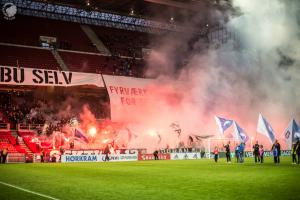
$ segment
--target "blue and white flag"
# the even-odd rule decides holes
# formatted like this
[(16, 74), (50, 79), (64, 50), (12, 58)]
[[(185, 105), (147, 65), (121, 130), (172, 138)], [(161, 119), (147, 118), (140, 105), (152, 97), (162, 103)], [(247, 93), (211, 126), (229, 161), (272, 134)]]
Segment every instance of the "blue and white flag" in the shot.
[(300, 128), (294, 119), (292, 119), (289, 124), (287, 128), (285, 130), (283, 134), (284, 138), (286, 141), (287, 146), (290, 150), (292, 148), (292, 144), (298, 140), (299, 138), (300, 140)]
[(215, 119), (217, 124), (219, 128), (220, 133), (223, 137), (224, 132), (233, 124), (233, 120), (223, 118), (215, 116)]
[(261, 112), (259, 115), (257, 128), (257, 132), (267, 137), (272, 144), (275, 142), (275, 135), (274, 131), (271, 126), (267, 121), (262, 115)]
[(76, 127), (74, 134), (74, 136), (80, 139), (86, 143), (88, 143), (89, 142), (87, 138), (83, 132), (83, 131), (77, 128)]
[(234, 132), (237, 139), (239, 139), (240, 142), (246, 143), (249, 139), (248, 135), (247, 135), (243, 129), (234, 121), (233, 123), (234, 125)]

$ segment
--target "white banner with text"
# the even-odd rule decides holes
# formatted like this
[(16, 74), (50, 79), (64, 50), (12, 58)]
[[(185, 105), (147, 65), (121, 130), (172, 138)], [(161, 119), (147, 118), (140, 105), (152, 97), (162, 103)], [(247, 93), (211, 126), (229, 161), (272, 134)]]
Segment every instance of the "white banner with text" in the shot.
[(45, 86), (62, 86), (66, 87), (69, 86), (92, 85), (99, 87), (104, 87), (104, 84), (101, 75), (97, 74), (65, 71), (53, 70), (45, 69), (23, 68), (14, 67), (0, 66), (0, 84), (15, 85), (22, 85)]
[(103, 75), (104, 82), (105, 82), (110, 99), (111, 109), (111, 119), (114, 121), (123, 121), (126, 114), (129, 118), (128, 113), (131, 113), (133, 115), (144, 105), (146, 101), (150, 96), (148, 88), (153, 83), (154, 79), (146, 79), (129, 77), (119, 76), (115, 76)]

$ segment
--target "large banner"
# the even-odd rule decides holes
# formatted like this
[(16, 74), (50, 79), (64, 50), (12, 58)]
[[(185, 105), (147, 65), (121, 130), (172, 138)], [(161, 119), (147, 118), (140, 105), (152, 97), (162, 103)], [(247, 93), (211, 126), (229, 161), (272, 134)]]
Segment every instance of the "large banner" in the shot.
[[(281, 150), (281, 156), (291, 156), (291, 150)], [(253, 151), (245, 151), (244, 154), (245, 157), (254, 157)], [(271, 151), (264, 151), (264, 157), (273, 157), (273, 152)], [(206, 158), (213, 158), (214, 156), (215, 155), (211, 152), (212, 153), (206, 153)], [(225, 152), (220, 152), (219, 154), (219, 158), (225, 158), (226, 156)], [(235, 153), (233, 152), (231, 152), (231, 157), (233, 158), (235, 157)]]
[(15, 85), (23, 85), (46, 86), (65, 86), (63, 87), (69, 86), (90, 85), (94, 85), (98, 87), (104, 87), (104, 84), (100, 74), (96, 74), (65, 71), (43, 69), (23, 68), (0, 66), (0, 84)]
[[(92, 150), (86, 149), (84, 150), (65, 150), (64, 155), (95, 155), (104, 154), (104, 150), (100, 149), (94, 149)], [(132, 149), (116, 149), (114, 152), (114, 154), (138, 154), (138, 150)]]
[(111, 119), (114, 121), (122, 121), (124, 118), (124, 113), (134, 113), (137, 106), (142, 106), (145, 101), (148, 97), (148, 91), (147, 89), (154, 80), (148, 79), (137, 78), (129, 77), (117, 76), (103, 75), (104, 82), (105, 82), (110, 99), (111, 109)]
[[(105, 156), (107, 155), (101, 154), (87, 154), (85, 155), (62, 155), (61, 158), (61, 162), (104, 162), (105, 160)], [(109, 154), (109, 161), (107, 162), (114, 162), (131, 161), (137, 161), (138, 159), (138, 154)]]

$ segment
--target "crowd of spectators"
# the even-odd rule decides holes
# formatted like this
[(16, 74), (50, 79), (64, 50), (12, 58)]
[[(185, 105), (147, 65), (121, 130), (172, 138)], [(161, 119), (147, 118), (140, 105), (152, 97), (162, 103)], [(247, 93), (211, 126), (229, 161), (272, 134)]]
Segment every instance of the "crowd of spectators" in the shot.
[(107, 118), (108, 112), (106, 104), (105, 99), (99, 99), (99, 97), (90, 96), (68, 95), (61, 95), (47, 96), (47, 92), (44, 93), (44, 98), (41, 98), (32, 91), (21, 91), (13, 90), (11, 91), (1, 92), (0, 99), (0, 123), (10, 123), (11, 128), (15, 129), (17, 126), (17, 124), (38, 124), (42, 125), (47, 124), (47, 129), (45, 130), (47, 134), (51, 134), (55, 130), (60, 130), (65, 124), (69, 123), (71, 118), (79, 118), (83, 105), (87, 105), (91, 112), (92, 112), (96, 119), (103, 118)]
[(137, 32), (117, 29), (104, 27), (94, 27), (94, 29), (99, 37), (109, 49), (114, 56), (125, 56), (137, 58), (142, 58), (142, 48), (144, 48), (148, 47), (150, 42), (149, 41), (152, 36), (148, 33)]
[[(123, 58), (116, 56), (112, 56), (110, 57), (106, 57), (106, 62), (101, 63), (98, 70), (97, 69), (96, 73), (102, 73), (106, 74), (123, 76), (136, 77), (143, 78), (145, 77), (144, 73), (145, 69), (145, 63), (143, 59), (129, 58)], [(109, 64), (113, 62), (112, 66)]]

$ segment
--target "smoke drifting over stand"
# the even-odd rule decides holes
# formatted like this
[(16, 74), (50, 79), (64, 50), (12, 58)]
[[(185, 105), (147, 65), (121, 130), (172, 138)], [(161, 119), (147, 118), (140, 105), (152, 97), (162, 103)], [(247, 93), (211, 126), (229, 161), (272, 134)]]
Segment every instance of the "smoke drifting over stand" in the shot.
[[(291, 118), (300, 119), (300, 61), (300, 14), (300, 2), (296, 0), (283, 1), (279, 0), (234, 0), (232, 4), (234, 12), (212, 12), (211, 16), (217, 16), (222, 26), (230, 32), (238, 36), (234, 39), (228, 39), (226, 43), (208, 41), (202, 37), (188, 46), (192, 36), (187, 35), (181, 36), (172, 34), (159, 41), (148, 59), (148, 76), (157, 76), (157, 87), (168, 93), (173, 93), (177, 95), (175, 104), (169, 103), (169, 96), (165, 102), (160, 95), (161, 101), (153, 108), (159, 112), (150, 120), (163, 122), (177, 120), (185, 129), (187, 134), (194, 132), (198, 134), (217, 134), (217, 128), (214, 121), (214, 115), (224, 116), (236, 120), (250, 136), (256, 137), (256, 126), (259, 112), (263, 113), (272, 125), (276, 133), (277, 138), (281, 140), (281, 134)], [(197, 22), (197, 18), (191, 21)], [(187, 25), (193, 27), (193, 23)]]
[[(92, 143), (79, 145), (88, 148), (101, 148), (110, 143), (126, 148), (146, 148), (150, 151), (159, 148), (191, 147), (191, 136), (196, 141), (197, 136), (218, 135), (218, 129), (214, 119), (215, 115), (235, 120), (245, 131), (251, 137), (269, 145), (266, 138), (260, 137), (256, 134), (257, 117), (260, 112), (267, 118), (284, 147), (281, 135), (291, 118), (300, 119), (300, 57), (300, 15), (300, 3), (296, 0), (283, 1), (279, 0), (235, 0), (230, 4), (226, 1), (220, 1), (223, 6), (232, 7), (228, 9), (219, 9), (206, 8), (207, 19), (203, 18), (203, 14), (199, 9), (199, 15), (191, 20), (181, 20), (186, 22), (187, 30), (200, 29), (201, 33), (171, 33), (156, 37), (152, 50), (147, 60), (147, 77), (157, 77), (153, 80), (141, 79), (131, 85), (143, 88), (143, 81), (147, 82), (146, 95), (135, 95), (136, 89), (132, 96), (126, 94), (122, 95), (133, 104), (131, 112), (126, 111), (118, 113), (120, 120), (115, 124), (109, 121), (102, 124), (96, 120), (101, 113), (95, 117), (90, 109), (98, 106), (103, 108), (103, 113), (114, 108), (110, 100), (110, 107), (107, 102), (95, 102), (94, 98), (78, 100), (74, 97), (62, 99), (58, 105), (41, 103), (38, 110), (32, 110), (30, 117), (34, 117), (38, 113), (45, 113), (46, 126), (50, 126), (47, 122), (55, 123), (55, 119), (76, 117), (81, 121), (78, 128), (88, 135)], [(74, 135), (74, 129), (67, 120), (62, 126), (63, 137), (57, 132), (58, 141), (65, 137), (65, 148), (68, 148), (68, 143)], [(221, 37), (215, 37), (214, 34), (219, 30), (223, 31)], [(129, 77), (117, 77), (128, 83)], [(94, 102), (89, 107), (85, 106), (85, 102)], [(206, 19), (210, 24), (202, 23)], [(142, 101), (131, 101), (132, 99), (138, 99)], [(82, 115), (73, 116), (75, 112)], [(46, 112), (53, 109), (53, 113)]]

